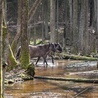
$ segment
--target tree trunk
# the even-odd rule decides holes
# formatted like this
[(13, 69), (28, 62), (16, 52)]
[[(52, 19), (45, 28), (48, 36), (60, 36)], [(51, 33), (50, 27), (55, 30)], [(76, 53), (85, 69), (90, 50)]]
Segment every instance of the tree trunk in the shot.
[[(6, 21), (6, 16), (5, 18), (6, 12), (6, 8), (5, 10), (6, 7), (5, 6), (7, 5), (5, 0), (1, 1), (3, 2), (0, 1), (0, 6), (1, 8), (0, 9), (1, 13), (0, 11), (1, 17), (2, 20), (0, 20), (1, 22), (1, 30), (0, 28), (1, 32), (0, 35), (1, 33), (1, 43), (2, 41), (1, 46), (1, 61), (0, 61), (2, 65), (1, 69), (2, 69), (1, 75), (2, 77), (2, 82), (1, 86), (2, 84), (2, 88), (1, 95), (2, 93), (2, 98), (4, 97), (4, 82), (5, 70), (5, 66), (4, 67), (2, 66), (6, 64), (6, 63), (8, 59), (8, 56), (9, 52), (8, 54), (9, 50), (8, 52), (9, 48), (9, 44), (8, 35), (8, 31)], [(14, 61), (13, 59), (15, 58), (14, 57), (10, 58), (10, 61), (12, 61), (12, 59), (14, 63), (14, 65), (13, 65), (14, 67), (17, 63), (15, 59)], [(2, 7), (2, 11), (1, 9)], [(4, 64), (2, 63), (4, 62)]]
[[(3, 66), (3, 59), (2, 58), (3, 56), (2, 51), (3, 53), (2, 47), (3, 49), (2, 39), (3, 35), (2, 37), (3, 33), (2, 29), (3, 23), (2, 19), (3, 21), (2, 17), (3, 19), (2, 15), (3, 17), (2, 12), (3, 12), (2, 9), (3, 9), (2, 4), (3, 6), (2, 0), (0, 0), (0, 65), (1, 67), (0, 74), (1, 72), (0, 77), (1, 83), (0, 81), (1, 87), (1, 93), (0, 93), (2, 98), (4, 98), (4, 76), (2, 75), (4, 75), (3, 71), (4, 73)], [(2, 78), (2, 79), (1, 80), (1, 78)]]
[(55, 25), (55, 0), (50, 0), (50, 33), (51, 31), (50, 38), (50, 42), (56, 43), (54, 42), (56, 42), (56, 38)]
[(84, 28), (85, 29), (84, 32), (84, 45), (85, 49), (84, 47), (84, 53), (85, 55), (89, 55), (90, 53), (90, 49), (89, 38), (88, 25), (89, 27), (88, 22), (88, 0), (85, 0), (84, 3), (84, 8), (85, 10), (84, 15), (85, 19)]
[(78, 41), (79, 37), (78, 26), (78, 0), (73, 0), (73, 19), (72, 17), (73, 21), (73, 27), (72, 25), (73, 33), (73, 47), (72, 52), (74, 53), (78, 53), (78, 45), (79, 47)]
[(84, 4), (85, 6), (84, 1), (85, 0), (80, 0), (80, 5), (81, 3), (79, 10), (79, 16), (80, 14), (79, 21), (79, 46), (80, 44), (79, 50), (80, 54), (84, 54), (83, 53), (85, 47), (84, 46), (84, 41), (83, 36), (84, 38), (83, 34), (84, 36), (84, 30), (85, 26), (84, 28), (85, 19), (84, 15), (85, 13)]
[(44, 13), (45, 13), (44, 17), (45, 23), (44, 21), (45, 25), (44, 23), (45, 27), (45, 38), (48, 39), (48, 1), (46, 0), (44, 0)]
[(44, 2), (43, 0), (42, 3), (42, 42), (44, 42), (45, 38), (44, 25), (44, 4), (43, 6)]
[[(2, 43), (3, 47), (2, 48), (3, 52), (2, 50), (3, 55), (2, 55), (4, 62), (7, 62), (9, 64), (7, 65), (11, 65), (7, 68), (10, 69), (12, 67), (14, 67), (18, 64), (16, 60), (10, 47), (8, 46), (10, 46), (9, 43), (9, 35), (6, 22), (6, 16), (5, 18), (6, 12), (5, 14), (6, 11), (5, 6), (7, 5), (5, 0), (4, 2), (3, 0), (2, 8), (3, 6), (2, 13), (2, 33), (3, 31), (2, 38)], [(10, 51), (11, 51), (11, 52), (10, 53)], [(9, 54), (11, 55), (8, 55)]]
[(96, 34), (96, 53), (98, 53), (98, 0), (94, 0), (95, 10), (95, 15), (96, 27), (95, 26), (96, 32), (95, 31)]
[[(36, 45), (36, 36), (37, 38), (36, 33), (36, 24), (34, 27), (34, 45)], [(36, 17), (34, 17), (34, 25), (35, 23)]]
[(64, 26), (64, 30), (63, 43), (63, 49), (65, 49), (68, 44), (69, 44), (67, 40), (69, 36), (68, 32), (69, 34), (68, 30), (67, 32), (68, 28), (67, 30), (68, 26), (68, 0), (65, 1), (65, 0), (64, 1), (64, 23), (65, 21)]
[[(69, 30), (70, 28), (67, 39), (66, 40), (66, 44), (69, 46), (72, 46), (73, 40), (73, 28), (72, 30), (73, 24), (73, 0), (69, 0), (69, 24), (70, 22), (69, 26)], [(70, 47), (70, 48), (71, 48), (72, 47)]]
[(94, 9), (94, 0), (89, 0), (89, 4), (90, 12), (89, 11), (90, 15), (90, 20), (89, 27), (95, 26), (94, 25), (94, 21), (95, 23), (94, 18), (95, 14)]
[(20, 11), (21, 7), (21, 3), (20, 2), (22, 1), (18, 0), (18, 12), (17, 25), (17, 33), (11, 45), (12, 50), (14, 54), (15, 54), (18, 42), (19, 42), (21, 34), (20, 30), (21, 26), (20, 28), (21, 25), (20, 23), (21, 21), (21, 9)]
[(59, 24), (59, 4), (58, 0), (56, 0), (56, 16), (55, 14), (56, 18), (56, 30), (57, 28), (56, 33), (57, 33), (56, 36), (57, 34), (56, 39), (57, 44), (59, 41), (58, 37), (59, 38), (58, 28), (59, 30), (58, 26), (59, 28), (58, 24), (59, 26), (58, 22)]
[(21, 12), (21, 58), (20, 59), (22, 68), (26, 69), (27, 68), (29, 64), (29, 60), (30, 58), (29, 53), (28, 40), (28, 26), (27, 28), (28, 24), (28, 0), (21, 0), (21, 10), (20, 8)]

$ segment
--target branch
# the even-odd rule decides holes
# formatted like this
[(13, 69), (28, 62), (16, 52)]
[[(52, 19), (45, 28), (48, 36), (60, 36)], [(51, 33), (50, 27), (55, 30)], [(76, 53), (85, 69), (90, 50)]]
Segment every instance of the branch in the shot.
[(59, 77), (55, 77), (43, 76), (34, 76), (35, 79), (43, 79), (50, 80), (63, 81), (70, 81), (77, 82), (90, 83), (98, 83), (98, 79), (85, 79), (73, 78), (69, 78)]
[(36, 0), (33, 5), (31, 9), (28, 14), (28, 22), (30, 22), (35, 13), (37, 9), (39, 4), (40, 4), (41, 0)]

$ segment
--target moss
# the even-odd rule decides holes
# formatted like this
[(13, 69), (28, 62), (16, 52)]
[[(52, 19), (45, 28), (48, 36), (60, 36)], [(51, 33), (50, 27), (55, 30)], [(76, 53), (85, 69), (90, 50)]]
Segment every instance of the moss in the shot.
[(32, 63), (30, 64), (29, 64), (26, 71), (27, 75), (32, 76), (30, 77), (34, 77), (35, 73), (35, 71), (34, 64)]
[(83, 56), (74, 55), (70, 54), (72, 55), (65, 54), (61, 54), (64, 59), (67, 59), (71, 58), (69, 59), (80, 60), (85, 60), (94, 61), (98, 60), (98, 58), (89, 57)]
[(4, 36), (5, 35), (7, 34), (7, 26), (2, 26)]
[(25, 48), (21, 53), (21, 58), (20, 59), (22, 68), (25, 69), (27, 69), (29, 63), (29, 59), (30, 57), (28, 52)]
[(11, 48), (13, 52), (14, 54), (17, 46), (17, 45), (15, 41), (14, 41), (11, 46)]
[(10, 54), (7, 61), (8, 61), (8, 65), (10, 65), (8, 69), (9, 70), (13, 69), (16, 65), (17, 66), (18, 63), (15, 58), (11, 49), (10, 44), (9, 46), (9, 50)]
[[(8, 70), (10, 70), (14, 68), (14, 66), (16, 66), (18, 64), (15, 58), (11, 49), (10, 45), (8, 45), (9, 50), (9, 54), (11, 55), (9, 55), (7, 60), (8, 64), (9, 65), (10, 65), (8, 68)], [(7, 36), (7, 26), (4, 26), (2, 27), (3, 31), (3, 36), (2, 34), (3, 38), (2, 44), (3, 46), (2, 52), (3, 54), (3, 58), (4, 56), (4, 52), (6, 43), (5, 40)], [(4, 59), (5, 59), (5, 58), (4, 57)]]
[(94, 44), (93, 49), (92, 53), (93, 52), (96, 53), (96, 48)]

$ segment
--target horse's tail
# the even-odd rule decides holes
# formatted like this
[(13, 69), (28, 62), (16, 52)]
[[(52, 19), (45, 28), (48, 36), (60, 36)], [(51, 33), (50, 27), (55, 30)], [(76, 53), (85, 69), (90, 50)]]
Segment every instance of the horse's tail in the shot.
[(19, 59), (21, 50), (21, 47), (19, 47), (16, 54), (16, 60)]

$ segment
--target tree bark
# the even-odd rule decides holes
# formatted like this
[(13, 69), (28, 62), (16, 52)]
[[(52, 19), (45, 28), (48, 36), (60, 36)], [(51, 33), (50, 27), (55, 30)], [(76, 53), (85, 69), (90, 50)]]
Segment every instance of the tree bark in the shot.
[(56, 42), (56, 38), (55, 25), (55, 0), (50, 0), (50, 33), (51, 31), (50, 38), (50, 42), (55, 43)]
[(19, 42), (21, 34), (20, 30), (21, 26), (21, 22), (20, 24), (21, 20), (21, 9), (20, 11), (21, 7), (21, 2), (22, 1), (18, 0), (18, 12), (17, 25), (17, 32), (15, 37), (11, 45), (12, 50), (14, 54), (15, 54), (18, 42)]
[(43, 6), (44, 2), (43, 0), (42, 2), (42, 12), (41, 10), (42, 14), (42, 42), (44, 42), (45, 38), (44, 25), (44, 4)]
[(94, 0), (95, 2), (94, 1), (95, 5), (96, 9), (95, 7), (96, 19), (95, 17), (96, 20), (96, 28), (95, 26), (96, 30), (96, 53), (98, 53), (98, 0)]
[(70, 22), (69, 26), (69, 30), (70, 28), (68, 36), (66, 40), (66, 41), (70, 47), (71, 45), (72, 47), (73, 39), (73, 28), (72, 30), (73, 26), (73, 0), (69, 0), (69, 24)]
[(78, 46), (79, 46), (78, 42), (79, 38), (78, 25), (78, 0), (73, 0), (73, 19), (72, 17), (73, 21), (73, 27), (72, 25), (73, 33), (73, 47), (72, 52), (74, 53), (78, 53)]
[(48, 39), (48, 8), (49, 10), (48, 5), (48, 1), (46, 0), (44, 0), (44, 9), (45, 15), (44, 16), (45, 20), (44, 18), (45, 22), (44, 21), (45, 25), (44, 23), (45, 26), (45, 38)]
[(3, 74), (4, 76), (3, 65), (2, 67), (3, 63), (3, 59), (2, 58), (3, 56), (2, 51), (3, 53), (2, 47), (3, 49), (2, 38), (3, 33), (2, 28), (3, 24), (2, 17), (2, 8), (3, 10), (2, 4), (3, 6), (2, 0), (0, 0), (0, 62), (1, 70), (0, 71), (1, 75), (0, 73), (1, 83), (0, 81), (1, 87), (1, 93), (0, 93), (2, 98), (4, 97), (4, 78)]
[(30, 57), (29, 53), (28, 40), (28, 0), (21, 0), (21, 10), (20, 8), (21, 12), (21, 58), (20, 59), (22, 68), (26, 69), (28, 67), (30, 60), (29, 62)]
[(88, 25), (89, 27), (88, 20), (88, 0), (85, 0), (84, 3), (84, 8), (85, 10), (84, 15), (85, 19), (84, 28), (85, 26), (84, 30), (85, 28), (84, 33), (84, 45), (85, 49), (84, 47), (84, 53), (85, 55), (89, 55), (90, 53), (90, 49), (89, 38)]
[[(1, 22), (1, 30), (0, 28), (1, 32), (0, 35), (1, 33), (1, 40), (0, 38), (1, 42), (1, 59), (0, 57), (1, 61), (0, 61), (2, 65), (1, 64), (1, 68), (2, 72), (1, 70), (2, 83), (1, 81), (2, 88), (1, 92), (2, 98), (4, 97), (4, 82), (5, 78), (4, 80), (5, 74), (5, 69), (6, 65), (5, 64), (7, 63), (8, 57), (8, 51), (9, 53), (8, 49), (9, 51), (9, 46), (8, 35), (8, 31), (6, 21), (6, 15), (5, 17), (6, 13), (5, 15), (6, 11), (5, 6), (7, 5), (5, 0), (1, 1), (3, 2), (0, 1), (0, 6), (2, 9), (3, 10), (0, 9), (1, 13), (0, 11), (1, 17), (2, 20), (0, 20)], [(14, 57), (9, 60), (12, 61), (12, 59), (14, 63), (16, 66), (17, 62), (14, 60), (13, 60), (14, 58)], [(4, 61), (4, 65), (3, 63)]]
[[(7, 5), (5, 0), (4, 2), (3, 0), (2, 8), (3, 6), (2, 11), (2, 47), (3, 45), (2, 50), (2, 57), (5, 63), (6, 62), (9, 63), (7, 64), (11, 66), (7, 69), (11, 69), (9, 68), (14, 67), (18, 64), (16, 60), (10, 47), (8, 46), (10, 46), (9, 43), (9, 35), (7, 26), (6, 21), (6, 16), (5, 18), (6, 12), (5, 14), (6, 11), (5, 6)], [(11, 52), (10, 53), (10, 51), (11, 51)], [(9, 54), (11, 55), (8, 55)]]
[(85, 26), (84, 28), (85, 19), (84, 15), (85, 13), (84, 4), (85, 6), (84, 1), (85, 0), (80, 0), (80, 6), (79, 13), (80, 11), (79, 15), (80, 13), (79, 22), (79, 46), (80, 44), (79, 50), (80, 54), (84, 54), (83, 53), (85, 47), (84, 46), (84, 41), (83, 36), (84, 38), (83, 34), (84, 36), (84, 30)]

